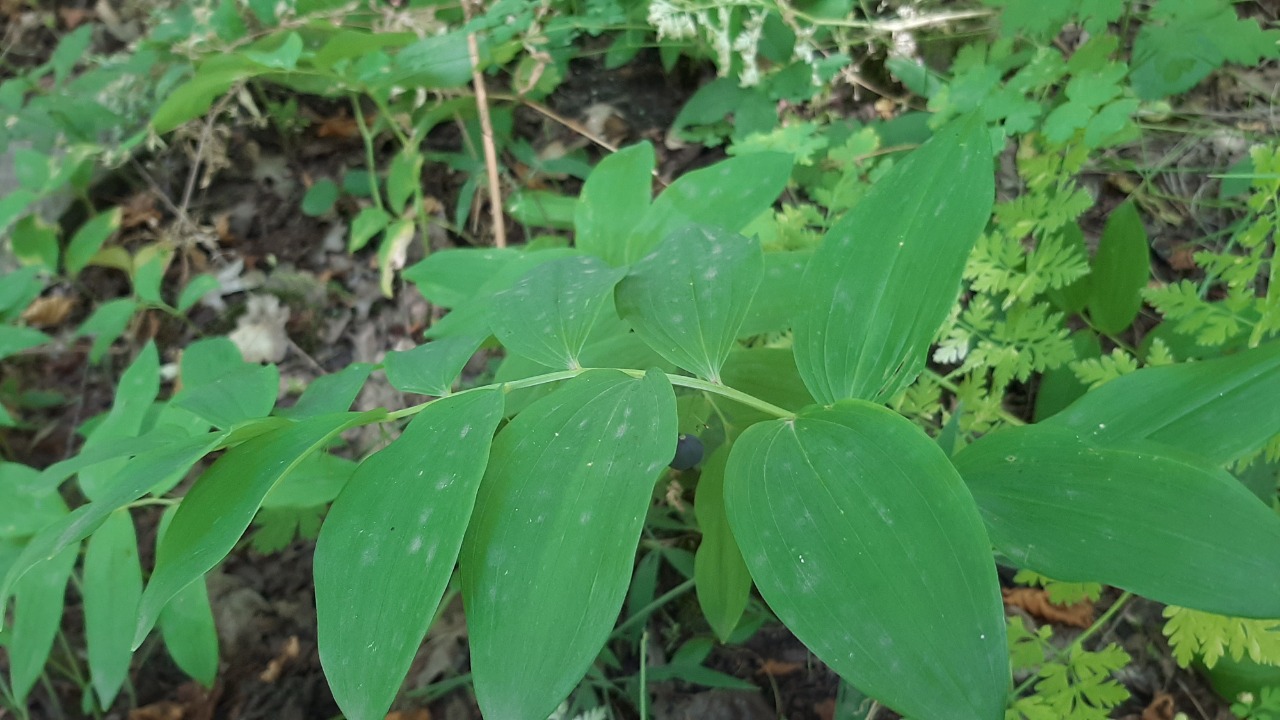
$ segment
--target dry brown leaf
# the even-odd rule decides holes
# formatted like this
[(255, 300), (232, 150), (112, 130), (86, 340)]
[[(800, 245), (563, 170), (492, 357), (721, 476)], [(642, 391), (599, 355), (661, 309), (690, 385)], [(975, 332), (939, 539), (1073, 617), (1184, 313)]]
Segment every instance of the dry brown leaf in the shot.
[(775, 677), (780, 677), (788, 675), (803, 669), (804, 666), (798, 663), (788, 662), (771, 659), (765, 659), (760, 667), (757, 671), (757, 674), (763, 674)]
[(1197, 269), (1197, 264), (1194, 257), (1196, 249), (1194, 245), (1182, 245), (1175, 248), (1169, 258), (1170, 266), (1174, 269), (1180, 271), (1191, 271)]
[(279, 654), (269, 662), (267, 668), (258, 676), (263, 683), (274, 683), (281, 677), (284, 667), (299, 657), (300, 653), (300, 644), (297, 635), (289, 637)]
[(431, 720), (431, 715), (428, 709), (422, 708), (406, 711), (393, 711), (388, 713), (385, 720)]
[(54, 327), (62, 324), (76, 304), (75, 297), (53, 295), (36, 298), (24, 311), (21, 316), (22, 320), (30, 325), (38, 327)]
[(156, 208), (156, 197), (150, 192), (144, 191), (135, 194), (122, 206), (121, 223), (120, 228), (126, 230), (144, 226), (155, 228), (162, 219), (162, 215)]
[(682, 498), (684, 491), (682, 484), (678, 480), (672, 479), (669, 483), (665, 495), (665, 499), (670, 506), (682, 513), (686, 510)]
[(1054, 623), (1081, 628), (1087, 628), (1092, 624), (1094, 617), (1093, 604), (1087, 599), (1068, 606), (1051, 603), (1046, 590), (1039, 588), (1014, 588), (1012, 589), (1001, 589), (1005, 604), (1023, 609), (1034, 617)]
[(836, 702), (835, 698), (829, 698), (814, 705), (813, 710), (820, 720), (834, 720), (836, 706)]
[(1171, 720), (1175, 717), (1177, 708), (1174, 699), (1170, 694), (1163, 692), (1157, 692), (1151, 703), (1142, 711), (1141, 720)]
[(128, 716), (128, 720), (185, 720), (186, 715), (182, 704), (170, 701), (162, 701), (130, 710)]
[(93, 12), (89, 10), (74, 8), (60, 8), (56, 11), (66, 30), (74, 30), (86, 21), (93, 18)]
[[(360, 133), (357, 121), (344, 113), (339, 115), (320, 120), (315, 126), (315, 134), (317, 138), (327, 138), (350, 139), (359, 137)], [(366, 121), (371, 124), (375, 118), (371, 114)]]

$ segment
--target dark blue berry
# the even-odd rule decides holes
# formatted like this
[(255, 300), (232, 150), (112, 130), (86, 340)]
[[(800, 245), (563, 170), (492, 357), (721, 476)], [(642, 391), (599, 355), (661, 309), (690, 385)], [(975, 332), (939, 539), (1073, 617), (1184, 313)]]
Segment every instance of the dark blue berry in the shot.
[(697, 436), (681, 434), (678, 438), (677, 446), (674, 458), (670, 463), (671, 468), (677, 470), (686, 470), (694, 467), (702, 460), (704, 453), (704, 445)]

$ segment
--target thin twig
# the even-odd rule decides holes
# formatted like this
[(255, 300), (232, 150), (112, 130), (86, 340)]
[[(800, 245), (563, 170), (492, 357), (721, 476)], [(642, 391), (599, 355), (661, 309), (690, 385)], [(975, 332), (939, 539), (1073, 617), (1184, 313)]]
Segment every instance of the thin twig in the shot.
[[(488, 192), (494, 232), (494, 245), (499, 248), (506, 248), (505, 222), (499, 180), (494, 136), (487, 98), (487, 93), (481, 68), (477, 41), (474, 33), (469, 33), (467, 39), (477, 106), (481, 127), (482, 139), (488, 182)], [(465, 0), (463, 4), (467, 20), (470, 21), (472, 14), (471, 4)]]
[(185, 223), (190, 223), (188, 212), (199, 173), (204, 150), (212, 134), (213, 127), (218, 117), (236, 92), (234, 88), (223, 95), (208, 114), (192, 159), (192, 163), (179, 207), (179, 219)]

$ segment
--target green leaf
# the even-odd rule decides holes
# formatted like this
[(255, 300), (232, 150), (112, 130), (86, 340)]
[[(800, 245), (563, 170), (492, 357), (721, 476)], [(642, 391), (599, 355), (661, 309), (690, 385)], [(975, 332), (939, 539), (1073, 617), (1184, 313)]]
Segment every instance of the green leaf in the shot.
[(37, 215), (28, 215), (17, 222), (9, 233), (12, 252), (22, 264), (41, 266), (53, 274), (57, 271), (60, 250), (58, 242), (58, 230), (56, 226), (45, 224)]
[(0, 540), (19, 540), (30, 536), (67, 514), (67, 509), (55, 483), (43, 482), (40, 473), (34, 469), (17, 463), (0, 462), (0, 494), (6, 501), (0, 504)]
[(97, 364), (116, 339), (122, 335), (138, 305), (133, 299), (119, 298), (99, 305), (90, 316), (81, 325), (76, 332), (77, 336), (94, 335), (94, 340), (88, 355), (91, 364)]
[(769, 252), (764, 254), (764, 267), (760, 285), (752, 299), (742, 326), (739, 331), (739, 337), (789, 330), (804, 306), (803, 280), (812, 252), (805, 251)]
[(396, 270), (402, 267), (403, 260), (409, 244), (412, 240), (415, 230), (415, 223), (411, 220), (401, 220), (392, 222), (386, 230), (377, 252), (377, 263), (379, 271), (379, 286), (384, 297), (389, 298), (393, 296), (393, 284)]
[[(627, 590), (639, 538), (656, 479), (674, 454), (677, 433), (674, 395), (664, 375), (652, 370), (641, 380), (605, 370), (585, 373), (521, 412), (497, 436), (460, 559), (463, 597), (467, 610), (476, 698), (485, 717), (543, 720), (568, 696), (598, 655), (616, 621)], [(531, 648), (529, 653), (512, 653), (512, 648)]]
[(600, 258), (611, 266), (625, 265), (630, 257), (638, 257), (637, 253), (630, 252), (628, 247), (632, 231), (647, 211), (652, 195), (652, 174), (655, 163), (653, 146), (646, 141), (626, 148), (606, 157), (594, 168), (584, 184), (574, 213), (575, 245), (585, 252)]
[(396, 216), (403, 214), (409, 200), (413, 196), (415, 187), (419, 187), (423, 161), (423, 157), (414, 150), (404, 149), (393, 158), (389, 168), (386, 182), (388, 206)]
[(1225, 471), (1143, 449), (1099, 448), (1065, 427), (1044, 424), (1003, 430), (985, 436), (956, 455), (954, 461), (976, 498), (994, 547), (1022, 567), (1067, 582), (1094, 581), (1122, 588), (1158, 601), (1226, 615), (1262, 618), (1280, 617), (1280, 518)]
[(689, 225), (699, 225), (737, 232), (770, 207), (785, 187), (793, 165), (793, 158), (788, 154), (765, 152), (729, 158), (712, 166), (683, 175), (662, 192), (646, 212), (628, 240), (625, 262), (634, 262), (645, 255), (670, 234)]
[(3, 324), (0, 328), (0, 360), (23, 351), (40, 345), (51, 340), (49, 336), (39, 331), (29, 328)]
[(375, 421), (386, 414), (384, 410), (365, 413), (348, 413), (311, 418), (259, 435), (228, 451), (201, 476), (184, 498), (156, 554), (156, 566), (140, 603), (133, 646), (140, 645), (156, 621), (161, 610), (179, 591), (214, 567), (234, 546), (249, 526), (263, 499), (273, 486), (295, 469), (302, 460), (346, 429)]
[(857, 688), (908, 717), (1002, 718), (1010, 675), (999, 587), (983, 527), (972, 498), (944, 453), (923, 432), (893, 411), (861, 401), (845, 401), (832, 406), (811, 408), (792, 419), (752, 425), (734, 444), (726, 472), (725, 499), (729, 520), (758, 589), (777, 615), (814, 653)]
[[(146, 451), (137, 453), (133, 458), (108, 485), (99, 499), (79, 507), (55, 522), (44, 527), (31, 539), (18, 558), (8, 569), (0, 586), (0, 607), (4, 604), (13, 588), (34, 568), (87, 537), (103, 523), (107, 517), (120, 508), (146, 494), (151, 488), (169, 483), (172, 478), (184, 476), (197, 460), (213, 450), (227, 437), (227, 433), (213, 433), (178, 441), (168, 441)], [(51, 477), (49, 473), (62, 463), (47, 469), (41, 482), (48, 483)]]
[(243, 49), (238, 52), (249, 60), (272, 69), (288, 71), (295, 69), (303, 51), (304, 45), (301, 35), (296, 31), (287, 33), (282, 39), (277, 40), (278, 36), (264, 38), (250, 46), (255, 48), (264, 45), (272, 45), (278, 43), (276, 47), (268, 51), (253, 49)]
[(598, 319), (610, 306), (614, 287), (626, 271), (609, 267), (601, 260), (591, 257), (572, 257), (554, 260), (539, 265), (527, 273), (509, 289), (498, 293), (493, 298), (490, 324), (496, 337), (510, 350), (552, 368), (573, 369), (580, 367), (579, 356), (590, 332)]
[[(176, 665), (206, 688), (212, 688), (218, 669), (218, 638), (206, 583), (198, 579), (180, 590), (162, 610), (158, 623), (165, 646)], [(170, 507), (162, 517), (158, 532), (157, 542), (162, 540), (176, 508)]]
[(221, 285), (217, 277), (206, 273), (195, 275), (182, 290), (175, 307), (180, 313), (184, 313), (191, 309), (194, 305), (207, 295), (219, 289)]
[(52, 158), (46, 153), (29, 148), (19, 148), (11, 151), (12, 172), (20, 187), (25, 190), (36, 193), (42, 193), (48, 184), (51, 176), (51, 168)]
[(371, 363), (352, 363), (340, 371), (318, 377), (309, 384), (293, 407), (279, 410), (280, 416), (298, 420), (321, 415), (344, 412), (349, 410), (374, 367)]
[(328, 178), (322, 178), (309, 187), (302, 201), (301, 209), (304, 214), (313, 217), (322, 215), (332, 210), (338, 198), (339, 192), (339, 186), (332, 180)]
[(329, 512), (318, 539), (314, 558), (319, 652), (334, 698), (348, 718), (382, 720), (396, 697), (449, 583), (488, 457), (493, 434), (503, 415), (503, 394), (495, 388), (466, 393), (433, 402), (417, 415), (397, 440), (365, 460)]
[(129, 510), (121, 509), (108, 516), (106, 520), (90, 537), (86, 547), (81, 588), (84, 604), (85, 630), (90, 676), (100, 707), (109, 708), (127, 677), (132, 654), (132, 627), (124, 620), (135, 616), (142, 591), (142, 572), (139, 562), (136, 532)]
[(549, 191), (523, 190), (513, 193), (507, 200), (507, 213), (520, 224), (532, 227), (568, 230), (573, 228), (577, 202), (576, 198)]
[(1096, 253), (1090, 278), (1089, 314), (1095, 328), (1101, 333), (1115, 335), (1127, 329), (1137, 315), (1142, 305), (1141, 290), (1146, 287), (1150, 276), (1150, 266), (1147, 235), (1135, 205), (1131, 200), (1115, 208), (1109, 216)]
[(98, 251), (109, 237), (119, 229), (121, 218), (121, 209), (117, 207), (105, 212), (97, 214), (81, 225), (69, 242), (64, 258), (64, 262), (67, 273), (73, 276), (78, 275)]
[[(6, 273), (0, 277), (0, 320), (4, 323), (0, 328), (14, 327), (8, 323), (15, 322), (35, 298), (39, 296), (44, 287), (40, 269), (33, 266), (25, 266)], [(4, 348), (4, 341), (0, 339), (0, 348)], [(5, 330), (0, 330), (0, 337), (2, 339)]]
[(1280, 342), (1275, 342), (1219, 359), (1142, 369), (1103, 384), (1045, 422), (1074, 431), (1093, 443), (1107, 447), (1122, 447), (1143, 440), (1151, 440), (1197, 456), (1212, 464), (1225, 464), (1263, 446), (1280, 428), (1280, 404), (1274, 401), (1280, 394)]
[(477, 336), (457, 336), (431, 341), (410, 350), (388, 352), (384, 359), (384, 369), (389, 383), (398, 390), (432, 396), (444, 396), (450, 393), (454, 382), (458, 377), (466, 364), (477, 351), (485, 338)]
[(287, 508), (324, 508), (336, 498), (349, 481), (358, 464), (353, 461), (327, 453), (320, 452), (309, 456), (302, 461), (297, 468), (274, 486), (261, 503), (261, 510)]
[(27, 210), (40, 196), (30, 191), (17, 189), (0, 198), (0, 232), (8, 231), (15, 220)]
[(654, 251), (633, 265), (625, 278), (618, 284), (616, 295), (618, 312), (655, 351), (677, 365), (713, 382), (720, 382), (720, 369), (731, 350), (763, 273), (763, 256), (756, 240), (713, 227), (687, 226), (667, 236)]
[(266, 416), (274, 406), (279, 386), (279, 372), (275, 365), (260, 366), (241, 362), (217, 378), (184, 389), (173, 399), (173, 405), (185, 409), (206, 420), (216, 427), (227, 429), (245, 421)]
[(87, 54), (93, 35), (93, 28), (92, 24), (86, 24), (63, 36), (59, 41), (50, 59), (50, 65), (54, 71), (56, 83), (60, 84), (64, 81), (75, 66)]
[[(792, 350), (788, 348), (754, 347), (735, 350), (729, 356), (723, 368), (722, 375), (723, 382), (730, 387), (744, 391), (755, 397), (786, 409), (795, 410), (813, 404), (813, 400), (799, 375)], [(736, 404), (726, 404), (724, 412), (741, 426), (776, 417), (755, 409)]]
[(699, 603), (708, 622), (721, 642), (728, 642), (744, 611), (750, 595), (752, 580), (730, 528), (724, 505), (724, 474), (730, 446), (726, 444), (717, 449), (704, 463), (698, 482), (695, 498), (695, 513), (702, 536), (695, 557), (695, 586)]
[[(86, 439), (84, 449), (88, 450), (124, 439), (138, 436), (158, 394), (160, 365), (158, 352), (153, 341), (149, 341), (122, 375), (116, 390), (116, 397), (111, 409), (105, 418)], [(128, 462), (123, 457), (84, 468), (80, 473), (79, 484), (86, 497), (93, 501), (101, 495), (106, 486)]]
[(15, 607), (13, 613), (13, 628), (6, 647), (9, 662), (10, 680), (10, 691), (20, 705), (24, 704), (27, 696), (43, 669), (62, 621), (66, 584), (78, 556), (78, 547), (68, 547), (57, 555), (38, 565), (39, 572), (29, 573), (14, 587)]
[(810, 263), (804, 278), (805, 308), (795, 325), (795, 352), (800, 373), (815, 398), (823, 404), (850, 397), (879, 401), (888, 400), (913, 380), (924, 365), (929, 344), (954, 305), (966, 259), (990, 215), (994, 194), (990, 138), (983, 124), (975, 116), (948, 124), (878, 181), (843, 219), (830, 229)]
[(157, 133), (164, 134), (193, 119), (201, 116), (208, 112), (215, 99), (226, 92), (239, 81), (262, 73), (263, 69), (253, 65), (246, 60), (241, 59), (234, 63), (224, 63), (213, 67), (211, 63), (200, 68), (192, 79), (170, 91), (153, 115), (151, 122), (153, 128)]
[(363, 209), (353, 220), (351, 224), (351, 232), (348, 244), (348, 252), (353, 253), (363, 248), (373, 237), (386, 228), (391, 219), (390, 215), (380, 208), (374, 207), (368, 207)]
[[(396, 55), (394, 64), (396, 84), (427, 89), (443, 89), (460, 87), (471, 81), (472, 66), (467, 45), (467, 32), (459, 29), (445, 34), (429, 36), (405, 47)], [(488, 44), (480, 37), (479, 42), (479, 67), (483, 68), (488, 62)]]

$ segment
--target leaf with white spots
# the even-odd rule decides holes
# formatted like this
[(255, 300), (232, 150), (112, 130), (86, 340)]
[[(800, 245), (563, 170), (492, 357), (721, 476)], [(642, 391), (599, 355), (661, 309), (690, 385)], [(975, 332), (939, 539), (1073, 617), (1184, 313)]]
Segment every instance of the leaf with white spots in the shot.
[(471, 647), (471, 663), (477, 700), (485, 717), (509, 720), (545, 720), (576, 686), (598, 655), (617, 619), (628, 588), (640, 534), (656, 481), (674, 453), (677, 436), (676, 402), (668, 379), (655, 369), (639, 380), (609, 369), (585, 373), (522, 411), (497, 436), (459, 562)]
[(712, 166), (688, 173), (677, 179), (656, 198), (628, 240), (626, 261), (631, 262), (640, 259), (671, 233), (690, 225), (719, 228), (735, 232), (740, 231), (758, 216), (770, 208), (786, 186), (794, 163), (793, 157), (790, 153), (760, 152), (729, 158)]
[(627, 276), (617, 285), (616, 296), (618, 312), (647, 344), (666, 359), (703, 378), (719, 382), (721, 365), (735, 346), (735, 340), (763, 274), (764, 259), (757, 240), (713, 227), (686, 226), (670, 235), (651, 253), (633, 265)]
[(580, 367), (579, 356), (596, 321), (611, 304), (614, 287), (626, 271), (608, 267), (602, 260), (592, 257), (575, 257), (553, 260), (530, 270), (513, 287), (495, 295), (489, 322), (495, 335), (509, 350), (552, 368), (573, 369)]
[(332, 507), (319, 533), (314, 559), (319, 655), (336, 701), (346, 716), (355, 720), (385, 718), (433, 618), (451, 576), (489, 454), (493, 434), (503, 414), (503, 394), (495, 388), (467, 392), (432, 402), (412, 420), (398, 439), (363, 461)]
[(958, 453), (953, 460), (976, 499), (993, 545), (1017, 565), (1061, 580), (1103, 582), (1161, 602), (1224, 615), (1267, 619), (1280, 617), (1280, 518), (1227, 471), (1178, 455), (1183, 449), (1132, 440), (1128, 447), (1098, 447), (1091, 437), (1057, 425), (1042, 424), (1008, 429), (989, 434)]
[(990, 137), (980, 119), (973, 117), (946, 125), (875, 184), (861, 201), (829, 230), (809, 264), (800, 290), (805, 296), (805, 309), (796, 320), (794, 345), (798, 367), (813, 396), (823, 404), (850, 397), (885, 402), (912, 382), (924, 365), (929, 345), (955, 303), (967, 257), (990, 216), (994, 193)]
[(255, 436), (228, 451), (204, 472), (184, 497), (156, 551), (156, 566), (140, 600), (133, 646), (138, 647), (155, 624), (161, 611), (178, 592), (213, 568), (232, 550), (250, 524), (265, 497), (275, 485), (299, 466), (307, 457), (323, 448), (344, 430), (377, 421), (385, 417), (385, 409), (361, 413), (348, 413), (320, 416), (288, 424)]
[(794, 418), (752, 425), (734, 444), (726, 470), (725, 501), (729, 522), (756, 585), (775, 613), (816, 655), (863, 692), (908, 717), (1002, 719), (1010, 674), (998, 581), (985, 532), (972, 496), (942, 451), (921, 430), (894, 412), (863, 401), (844, 401), (828, 407), (811, 407)]

